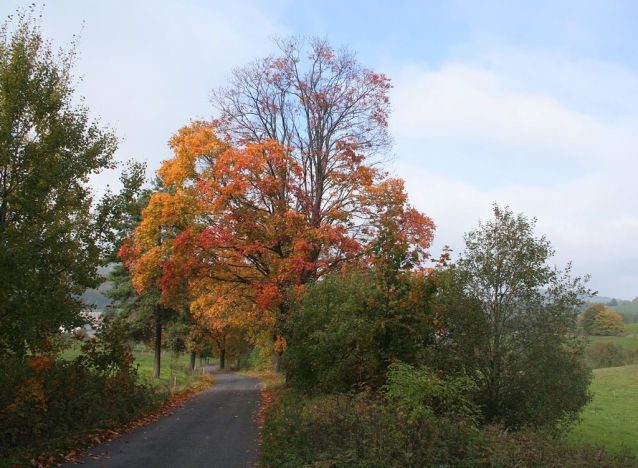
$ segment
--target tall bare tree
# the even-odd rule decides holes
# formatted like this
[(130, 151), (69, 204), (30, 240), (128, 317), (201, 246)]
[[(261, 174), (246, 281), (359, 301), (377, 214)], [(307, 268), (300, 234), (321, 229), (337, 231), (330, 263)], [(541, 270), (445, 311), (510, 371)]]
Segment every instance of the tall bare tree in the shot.
[(353, 160), (359, 162), (387, 154), (393, 143), (387, 129), (387, 121), (391, 109), (388, 96), (391, 87), (389, 78), (361, 66), (352, 52), (345, 49), (335, 51), (325, 38), (273, 38), (282, 55), (268, 57), (233, 71), (228, 85), (212, 90), (211, 101), (220, 113), (219, 124), (225, 134), (237, 143), (254, 142), (272, 139), (287, 147), (303, 169), (303, 195), (299, 200), (313, 225), (319, 225), (334, 208), (352, 203), (353, 198), (339, 181), (348, 176), (353, 169)]

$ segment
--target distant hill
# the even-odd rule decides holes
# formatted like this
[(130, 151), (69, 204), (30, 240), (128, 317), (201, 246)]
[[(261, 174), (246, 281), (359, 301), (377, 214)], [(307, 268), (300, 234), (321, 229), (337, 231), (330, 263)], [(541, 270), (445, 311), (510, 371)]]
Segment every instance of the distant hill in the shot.
[(102, 289), (101, 285), (99, 290), (89, 289), (84, 292), (81, 296), (85, 303), (92, 305), (94, 305), (99, 309), (104, 309), (111, 301), (111, 299), (107, 298), (101, 294), (100, 290), (101, 288), (102, 292), (106, 291), (108, 289)]
[[(606, 304), (612, 300), (614, 298), (609, 297), (596, 295), (597, 296), (591, 296), (585, 300), (594, 303), (601, 303)], [(619, 301), (621, 300), (617, 298), (615, 298)]]
[[(85, 303), (96, 306), (99, 309), (104, 309), (112, 300), (106, 297), (102, 293), (111, 289), (113, 285), (110, 281), (105, 281), (96, 289), (87, 289), (81, 296)], [(98, 268), (98, 273), (106, 279), (107, 276), (112, 269), (112, 266)]]

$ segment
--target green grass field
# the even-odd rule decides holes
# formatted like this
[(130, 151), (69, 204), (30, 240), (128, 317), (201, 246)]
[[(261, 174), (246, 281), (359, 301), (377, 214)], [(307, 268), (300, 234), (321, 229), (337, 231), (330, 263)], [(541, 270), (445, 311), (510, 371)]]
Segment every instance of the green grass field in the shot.
[(600, 369), (594, 370), (594, 379), (590, 388), (594, 394), (594, 398), (584, 411), (582, 423), (574, 429), (570, 435), (571, 440), (578, 443), (588, 443), (592, 445), (599, 445), (604, 444), (608, 449), (619, 450), (624, 444), (638, 454), (638, 365)]
[(624, 349), (638, 349), (638, 323), (634, 323), (632, 324), (626, 324), (626, 331), (620, 336), (589, 336), (590, 343), (601, 342), (612, 342), (617, 345), (621, 345)]
[[(138, 370), (138, 374), (143, 380), (164, 390), (171, 391), (179, 390), (191, 385), (198, 377), (197, 372), (192, 375), (188, 372), (189, 359), (189, 355), (184, 353), (175, 354), (168, 352), (162, 352), (160, 379), (152, 379), (154, 355), (153, 351), (137, 344), (133, 350), (133, 355), (135, 359), (135, 364), (139, 365)], [(62, 355), (67, 359), (72, 359), (76, 357), (80, 354), (79, 345), (65, 351)], [(211, 365), (218, 364), (217, 359), (210, 359), (207, 365)], [(195, 366), (201, 366), (198, 359)]]
[(633, 303), (629, 304), (616, 306), (606, 306), (609, 308), (619, 313), (630, 314), (634, 314), (634, 315), (638, 314), (638, 303)]

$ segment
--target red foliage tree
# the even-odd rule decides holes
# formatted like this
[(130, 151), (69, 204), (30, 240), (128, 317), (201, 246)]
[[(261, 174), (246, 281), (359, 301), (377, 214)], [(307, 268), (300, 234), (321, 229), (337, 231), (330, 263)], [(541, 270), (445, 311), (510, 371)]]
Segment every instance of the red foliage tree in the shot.
[[(212, 122), (197, 121), (179, 131), (170, 141), (176, 157), (164, 162), (158, 173), (168, 191), (154, 195), (126, 254), (139, 290), (156, 279), (167, 303), (188, 277), (191, 281), (190, 292), (203, 280), (237, 284), (233, 290), (257, 306), (274, 336), (278, 354), (286, 347), (281, 332), (290, 315), (285, 299), (287, 290), (318, 278), (342, 264), (358, 259), (369, 262), (390, 262), (394, 270), (421, 268), (434, 233), (433, 221), (408, 205), (402, 180), (391, 178), (378, 167), (376, 157), (391, 144), (387, 129), (389, 80), (358, 65), (349, 52), (335, 53), (324, 40), (312, 39), (307, 72), (301, 72), (300, 40), (279, 40), (283, 56), (271, 57), (234, 72), (230, 86), (213, 92), (213, 100), (221, 112), (220, 120)], [(157, 241), (158, 232), (172, 232), (160, 245)]]

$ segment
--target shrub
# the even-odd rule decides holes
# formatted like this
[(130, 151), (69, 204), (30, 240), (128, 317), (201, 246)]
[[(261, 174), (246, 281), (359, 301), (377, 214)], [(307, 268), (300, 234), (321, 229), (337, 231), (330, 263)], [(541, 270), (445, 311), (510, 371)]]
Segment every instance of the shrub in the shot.
[(633, 364), (638, 362), (638, 349), (624, 349), (623, 347), (612, 342), (596, 342), (585, 349), (585, 356), (587, 365), (592, 369), (610, 367), (615, 367)]
[(412, 422), (401, 408), (377, 393), (366, 392), (305, 398), (295, 391), (288, 391), (274, 399), (267, 410), (264, 426), (260, 466), (278, 468), (318, 467), (345, 468), (406, 467), (464, 467), (471, 468), (508, 467), (627, 468), (638, 467), (638, 463), (629, 452), (611, 453), (599, 448), (574, 446), (554, 434), (526, 430), (510, 432), (497, 425), (491, 425), (478, 429), (461, 416), (428, 416)]
[(16, 358), (0, 361), (0, 372), (3, 376), (3, 384), (0, 393), (0, 442), (0, 457), (6, 457), (16, 451), (22, 451), (30, 445), (66, 439), (90, 430), (109, 427), (130, 421), (137, 413), (152, 406), (155, 400), (152, 388), (139, 384), (132, 357), (122, 345), (107, 338), (85, 344), (81, 355), (70, 361), (55, 356), (41, 355), (30, 356), (23, 361)]
[(394, 361), (399, 360), (412, 364), (419, 363), (425, 348), (433, 342), (435, 328), (433, 317), (429, 310), (430, 286), (426, 278), (413, 274), (399, 274), (389, 280), (373, 271), (354, 270), (327, 275), (322, 281), (309, 285), (302, 301), (297, 304), (289, 322), (288, 348), (282, 357), (282, 366), (290, 374), (292, 386), (311, 394), (324, 394), (344, 392), (365, 386), (376, 388), (384, 384), (388, 365)]
[(387, 383), (384, 387), (385, 394), (389, 401), (396, 405), (404, 411), (410, 421), (417, 421), (436, 415), (449, 415), (460, 416), (469, 421), (474, 421), (480, 410), (472, 400), (473, 394), (479, 389), (473, 380), (466, 376), (446, 376), (441, 372), (435, 372), (428, 367), (416, 368), (403, 363), (393, 363), (389, 368)]

